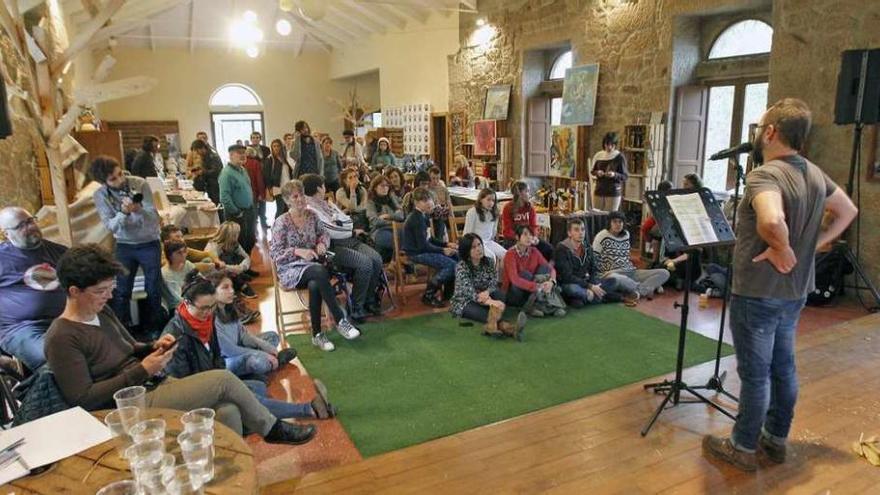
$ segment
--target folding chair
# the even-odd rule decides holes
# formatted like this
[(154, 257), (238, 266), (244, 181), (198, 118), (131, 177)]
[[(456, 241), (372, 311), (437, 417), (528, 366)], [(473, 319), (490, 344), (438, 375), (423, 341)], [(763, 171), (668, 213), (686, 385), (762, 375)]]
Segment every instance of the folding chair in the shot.
[[(278, 278), (276, 267), (274, 260), (268, 259), (272, 269), (273, 283), (273, 289), (275, 302), (276, 324), (277, 329), (281, 342), (282, 348), (287, 348), (286, 334), (307, 329), (308, 321), (308, 309), (307, 305), (303, 300), (298, 290), (287, 290), (281, 284)], [(290, 297), (296, 293), (300, 303), (299, 308), (294, 308), (295, 302), (290, 300)]]

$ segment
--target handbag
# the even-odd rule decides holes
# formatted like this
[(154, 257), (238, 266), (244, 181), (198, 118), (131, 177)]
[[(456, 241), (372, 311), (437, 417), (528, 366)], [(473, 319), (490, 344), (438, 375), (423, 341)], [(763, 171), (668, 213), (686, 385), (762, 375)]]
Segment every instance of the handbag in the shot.
[(16, 386), (13, 391), (15, 396), (20, 402), (19, 408), (14, 417), (13, 425), (17, 426), (70, 408), (72, 406), (67, 403), (60, 391), (54, 378), (54, 373), (45, 365), (33, 375)]

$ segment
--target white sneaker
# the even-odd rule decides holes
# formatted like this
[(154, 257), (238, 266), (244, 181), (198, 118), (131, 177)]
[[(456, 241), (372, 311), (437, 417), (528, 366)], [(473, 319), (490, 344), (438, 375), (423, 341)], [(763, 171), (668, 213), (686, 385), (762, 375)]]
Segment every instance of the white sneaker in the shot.
[(657, 287), (656, 291), (655, 289), (656, 294), (664, 294), (665, 291), (663, 287), (661, 286), (659, 287)]
[(337, 330), (345, 339), (349, 340), (353, 340), (359, 337), (362, 333), (355, 326), (346, 319), (342, 319), (337, 325)]
[(326, 334), (322, 332), (312, 337), (312, 343), (321, 350), (326, 352), (330, 352), (335, 350), (335, 345), (327, 338)]

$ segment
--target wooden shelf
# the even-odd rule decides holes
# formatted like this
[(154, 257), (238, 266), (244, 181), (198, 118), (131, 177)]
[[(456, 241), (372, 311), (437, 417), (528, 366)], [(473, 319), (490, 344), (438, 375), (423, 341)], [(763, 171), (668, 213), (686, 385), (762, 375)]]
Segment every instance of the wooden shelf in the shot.
[(623, 147), (623, 151), (630, 152), (647, 152), (648, 150), (644, 148), (629, 148), (625, 147), (624, 149)]

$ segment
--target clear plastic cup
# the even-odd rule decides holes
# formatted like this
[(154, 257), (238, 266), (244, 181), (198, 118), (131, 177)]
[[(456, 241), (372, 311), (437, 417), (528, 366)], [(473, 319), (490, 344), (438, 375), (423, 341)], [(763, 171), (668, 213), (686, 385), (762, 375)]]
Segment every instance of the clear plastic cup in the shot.
[(184, 427), (185, 432), (205, 431), (208, 432), (213, 433), (213, 429), (215, 414), (216, 414), (214, 410), (209, 408), (201, 408), (186, 412), (181, 417), (181, 422)]
[(113, 395), (117, 408), (121, 408), (131, 406), (137, 407), (141, 410), (141, 415), (145, 417), (146, 409), (146, 389), (142, 386), (131, 386), (119, 390), (115, 393)]
[(143, 411), (135, 406), (126, 406), (115, 410), (118, 412), (120, 420), (126, 433), (130, 435), (130, 431), (136, 424), (140, 422), (143, 417)]
[(134, 443), (140, 443), (151, 440), (163, 440), (165, 435), (166, 427), (166, 423), (164, 419), (151, 419), (147, 420), (141, 421), (132, 427), (129, 433)]
[(137, 443), (128, 448), (125, 452), (125, 456), (128, 461), (133, 471), (137, 465), (141, 463), (155, 464), (159, 462), (166, 453), (164, 441), (160, 440), (150, 440), (141, 443)]
[(161, 494), (165, 494), (165, 489), (162, 478), (166, 470), (173, 468), (175, 465), (175, 458), (173, 454), (165, 454), (157, 460), (144, 460), (137, 462), (132, 465), (132, 471), (142, 492), (146, 495)]
[(178, 465), (165, 471), (162, 476), (163, 483), (168, 494), (173, 495), (199, 495), (203, 494), (202, 488), (204, 484), (200, 472), (194, 472), (186, 465)]
[(98, 491), (95, 495), (136, 495), (138, 492), (138, 488), (137, 483), (133, 480), (125, 480), (114, 482), (105, 486)]
[[(110, 431), (116, 442), (117, 452), (120, 457), (125, 458), (125, 452), (127, 448), (131, 446), (133, 442), (126, 429), (122, 420), (122, 416), (119, 410), (113, 410), (105, 416), (104, 422)], [(137, 411), (136, 407), (131, 409)]]
[(191, 470), (200, 472), (204, 483), (210, 482), (214, 476), (214, 466), (213, 433), (202, 431), (196, 431), (194, 432), (185, 432), (178, 435), (177, 439), (180, 446), (185, 463)]

